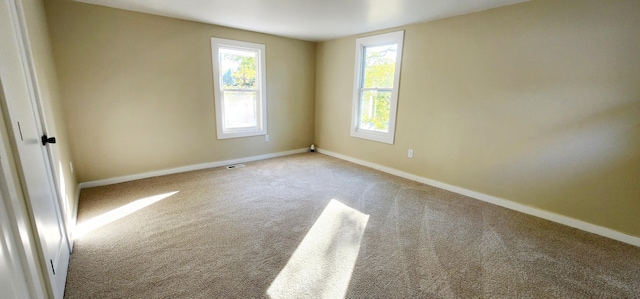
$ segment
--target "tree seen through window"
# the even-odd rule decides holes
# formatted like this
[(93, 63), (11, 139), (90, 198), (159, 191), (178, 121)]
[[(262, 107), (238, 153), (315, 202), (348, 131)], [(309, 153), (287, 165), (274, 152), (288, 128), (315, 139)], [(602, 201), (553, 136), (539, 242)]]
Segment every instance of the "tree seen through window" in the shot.
[(364, 129), (384, 132), (388, 132), (391, 95), (394, 83), (395, 62), (397, 45), (390, 45), (367, 47), (365, 50), (364, 72), (361, 93), (361, 120), (360, 127)]
[(243, 128), (254, 127), (258, 125), (258, 120), (257, 116), (258, 112), (258, 89), (256, 77), (257, 72), (256, 58), (257, 52), (231, 48), (221, 48), (219, 51), (222, 76), (220, 80), (221, 81), (224, 111), (224, 123), (227, 128)]

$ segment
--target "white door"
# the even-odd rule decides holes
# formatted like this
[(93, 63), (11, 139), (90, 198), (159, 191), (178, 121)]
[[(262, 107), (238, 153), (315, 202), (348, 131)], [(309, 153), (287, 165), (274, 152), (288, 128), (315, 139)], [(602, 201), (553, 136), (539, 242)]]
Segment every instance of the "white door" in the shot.
[(41, 141), (42, 131), (35, 104), (33, 80), (30, 72), (25, 50), (26, 45), (22, 39), (24, 30), (20, 22), (20, 12), (13, 0), (1, 0), (0, 14), (0, 80), (3, 88), (2, 107), (7, 127), (12, 132), (11, 137), (14, 150), (15, 161), (20, 173), (20, 180), (31, 214), (37, 235), (40, 251), (41, 264), (48, 273), (43, 273), (49, 281), (52, 292), (55, 298), (63, 298), (65, 283), (70, 252), (64, 225), (57, 199), (47, 154), (45, 146), (55, 146), (50, 144), (43, 145)]

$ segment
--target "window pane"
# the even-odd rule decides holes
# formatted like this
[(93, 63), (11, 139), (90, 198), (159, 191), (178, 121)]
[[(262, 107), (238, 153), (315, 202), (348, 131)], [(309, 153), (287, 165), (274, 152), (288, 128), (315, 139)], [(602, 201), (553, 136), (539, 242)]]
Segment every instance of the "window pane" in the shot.
[(228, 88), (239, 89), (256, 89), (257, 84), (256, 79), (257, 69), (256, 58), (258, 54), (256, 51), (250, 51), (226, 48), (220, 48), (219, 51), (221, 82), (222, 89)]
[(368, 88), (393, 88), (394, 78), (394, 73), (396, 60), (397, 44), (393, 44), (389, 45), (372, 47), (365, 47), (365, 51), (364, 78), (363, 87)]
[(257, 111), (257, 92), (240, 92), (224, 91), (223, 100), (224, 110), (225, 129), (232, 129), (252, 127), (254, 128), (258, 126)]
[(366, 90), (361, 93), (361, 104), (360, 102), (361, 112), (360, 123), (359, 128), (362, 129), (388, 133), (390, 106), (391, 92), (389, 91)]

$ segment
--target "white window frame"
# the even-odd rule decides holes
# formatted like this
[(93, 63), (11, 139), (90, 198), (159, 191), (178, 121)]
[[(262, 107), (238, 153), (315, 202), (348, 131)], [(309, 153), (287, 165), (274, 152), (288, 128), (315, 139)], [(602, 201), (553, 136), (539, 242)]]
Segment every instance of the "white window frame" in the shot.
[[(266, 70), (265, 45), (261, 44), (232, 40), (212, 37), (211, 42), (214, 88), (215, 106), (217, 133), (217, 139), (223, 139), (263, 135), (267, 135), (267, 110), (266, 87)], [(219, 48), (234, 49), (248, 51), (246, 50), (258, 52), (256, 64), (258, 68), (256, 75), (256, 79), (257, 89), (252, 91), (257, 91), (257, 127), (237, 129), (238, 128), (225, 128), (223, 90), (221, 85), (222, 75), (220, 71)]]
[[(396, 120), (398, 96), (402, 58), (404, 31), (398, 31), (389, 33), (366, 37), (356, 39), (355, 81), (354, 87), (352, 113), (351, 136), (389, 144), (394, 144)], [(371, 47), (384, 45), (397, 43), (396, 61), (395, 64), (393, 89), (391, 93), (388, 132), (381, 132), (359, 128), (361, 113), (360, 96), (363, 88), (364, 80), (364, 64), (365, 56), (364, 51), (366, 47)]]

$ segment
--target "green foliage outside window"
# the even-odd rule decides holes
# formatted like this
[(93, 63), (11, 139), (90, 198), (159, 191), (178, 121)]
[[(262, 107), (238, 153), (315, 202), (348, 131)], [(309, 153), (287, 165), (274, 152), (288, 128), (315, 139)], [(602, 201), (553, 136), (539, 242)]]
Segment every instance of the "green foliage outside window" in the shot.
[(222, 53), (222, 58), (221, 60), (223, 69), (227, 69), (222, 78), (222, 83), (224, 88), (239, 89), (253, 89), (257, 88), (256, 83), (256, 62), (255, 57), (251, 56), (240, 55), (232, 53)]
[[(395, 65), (395, 53), (396, 45), (391, 46), (373, 47), (366, 49), (363, 88), (393, 88)], [(378, 131), (388, 132), (391, 92), (387, 91), (368, 90), (361, 92), (361, 123), (363, 128)]]

